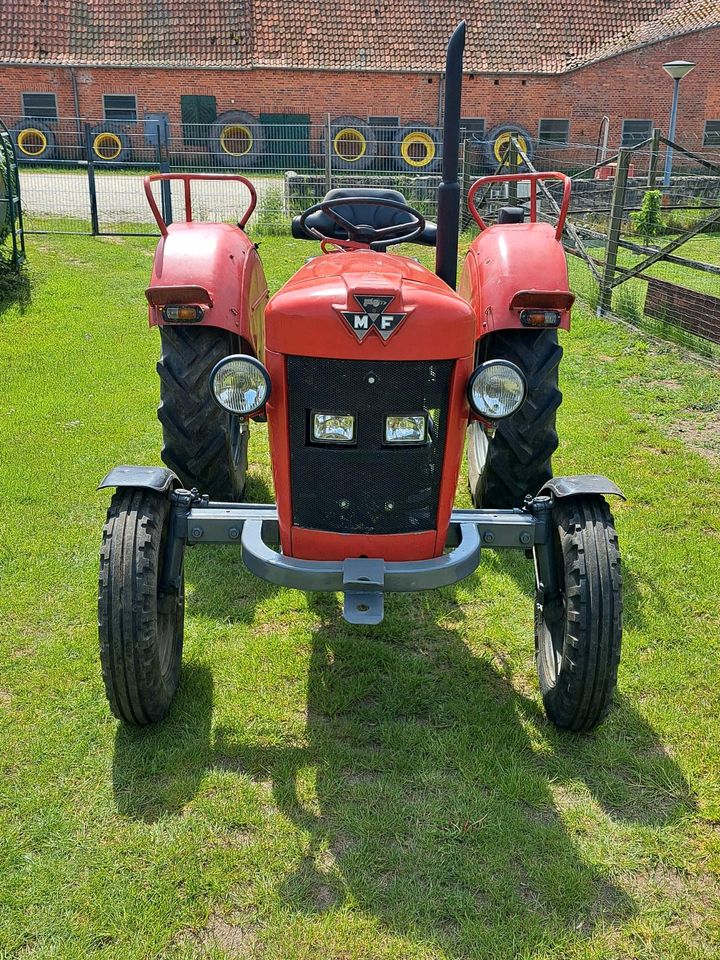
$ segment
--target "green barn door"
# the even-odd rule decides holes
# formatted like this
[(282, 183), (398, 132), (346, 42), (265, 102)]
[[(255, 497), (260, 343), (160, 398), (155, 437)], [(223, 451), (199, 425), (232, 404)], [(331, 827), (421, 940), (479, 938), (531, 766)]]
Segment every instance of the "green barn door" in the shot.
[(261, 113), (260, 119), (265, 131), (266, 147), (266, 169), (279, 171), (292, 170), (299, 172), (305, 172), (310, 166), (309, 142), (310, 138), (310, 115), (296, 113), (283, 114)]
[(180, 99), (183, 136), (183, 141), (186, 146), (203, 147), (207, 148), (210, 134), (210, 127), (216, 119), (217, 115), (216, 97), (212, 96), (196, 95), (182, 95)]

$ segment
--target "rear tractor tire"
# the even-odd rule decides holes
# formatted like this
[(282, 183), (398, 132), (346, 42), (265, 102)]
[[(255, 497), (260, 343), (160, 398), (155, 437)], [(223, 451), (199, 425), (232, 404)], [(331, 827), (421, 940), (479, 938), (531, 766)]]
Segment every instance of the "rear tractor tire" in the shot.
[(112, 498), (103, 532), (100, 560), (98, 615), (101, 666), (107, 696), (113, 715), (128, 724), (140, 726), (162, 720), (167, 713), (179, 683), (181, 667), (184, 623), (184, 590), (182, 578), (178, 589), (163, 589), (161, 585), (165, 543), (170, 513), (170, 503), (166, 496), (150, 490), (127, 488), (116, 491)]
[(557, 502), (553, 510), (554, 551), (559, 587), (556, 596), (546, 597), (537, 591), (535, 612), (535, 638), (537, 671), (546, 714), (554, 726), (573, 731), (590, 731), (605, 717), (611, 705), (616, 686), (622, 639), (622, 584), (618, 540), (609, 506), (601, 496), (573, 497)]
[(166, 326), (160, 328), (161, 344), (161, 357), (157, 367), (160, 378), (160, 405), (157, 413), (163, 429), (162, 459), (165, 464), (176, 473), (185, 489), (195, 488), (215, 500), (236, 501), (241, 498), (245, 484), (247, 465), (249, 430), (247, 423), (221, 409), (210, 393), (209, 377), (216, 363), (230, 354), (240, 352), (238, 338), (224, 330), (210, 327), (179, 328)]
[(505, 330), (488, 335), (485, 354), (480, 360), (505, 359), (516, 364), (525, 374), (528, 389), (526, 401), (515, 414), (499, 422), (494, 437), (488, 438), (480, 422), (473, 421), (468, 430), (468, 474), (471, 497), (475, 506), (500, 509), (522, 506), (526, 495), (535, 495), (552, 476), (551, 458), (558, 445), (555, 414), (563, 399), (558, 386), (558, 370), (563, 348), (558, 343), (556, 330)]

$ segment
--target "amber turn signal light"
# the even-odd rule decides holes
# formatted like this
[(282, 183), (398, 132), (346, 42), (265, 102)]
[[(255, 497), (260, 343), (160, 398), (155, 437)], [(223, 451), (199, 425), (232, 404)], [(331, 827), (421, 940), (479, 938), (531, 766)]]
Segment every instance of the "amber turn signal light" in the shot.
[(560, 323), (561, 317), (561, 312), (556, 310), (534, 309), (525, 309), (520, 314), (521, 323), (526, 326), (535, 327), (558, 327)]
[(166, 322), (198, 322), (202, 320), (204, 313), (203, 309), (196, 305), (171, 305), (163, 307), (163, 316)]

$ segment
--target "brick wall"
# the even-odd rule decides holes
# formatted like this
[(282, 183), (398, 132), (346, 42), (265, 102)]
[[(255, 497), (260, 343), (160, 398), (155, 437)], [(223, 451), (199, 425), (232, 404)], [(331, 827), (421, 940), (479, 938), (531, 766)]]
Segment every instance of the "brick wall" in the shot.
[[(673, 83), (660, 68), (662, 63), (676, 58), (695, 61), (698, 66), (682, 83), (678, 139), (693, 145), (700, 142), (705, 119), (720, 119), (720, 29), (712, 29), (655, 44), (560, 76), (465, 75), (462, 115), (484, 117), (487, 129), (501, 122), (517, 122), (537, 136), (539, 118), (569, 118), (571, 142), (594, 142), (603, 114), (611, 117), (610, 143), (618, 143), (622, 119), (649, 119), (666, 129)], [(257, 115), (261, 112), (308, 112), (314, 122), (321, 122), (325, 115), (399, 115), (402, 121), (436, 122), (440, 87), (437, 75), (372, 74), (260, 69), (248, 71), (135, 69), (76, 67), (81, 115), (101, 118), (103, 93), (137, 94), (139, 112), (168, 112), (172, 124), (180, 121), (181, 94), (210, 94), (217, 98), (218, 112), (238, 108)], [(75, 116), (69, 68), (0, 66), (0, 115), (5, 119), (21, 114), (21, 92), (56, 92), (60, 116)]]

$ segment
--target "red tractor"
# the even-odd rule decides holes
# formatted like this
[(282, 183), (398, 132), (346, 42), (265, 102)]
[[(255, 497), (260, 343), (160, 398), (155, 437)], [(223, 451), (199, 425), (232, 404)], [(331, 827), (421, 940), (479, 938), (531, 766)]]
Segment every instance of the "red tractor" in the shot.
[[(206, 543), (239, 544), (248, 570), (272, 583), (314, 591), (342, 591), (346, 621), (369, 626), (382, 621), (385, 592), (422, 590), (453, 584), (476, 570), (484, 547), (521, 550), (535, 561), (535, 650), (546, 715), (560, 728), (589, 730), (607, 713), (616, 683), (621, 641), (621, 586), (618, 542), (605, 495), (623, 495), (611, 481), (599, 476), (552, 477), (551, 456), (557, 444), (555, 415), (559, 402), (557, 329), (568, 329), (572, 302), (561, 238), (571, 183), (561, 174), (516, 175), (530, 182), (529, 222), (524, 207), (504, 207), (488, 228), (474, 204), (478, 189), (512, 177), (485, 178), (473, 185), (467, 201), (479, 227), (455, 292), (460, 198), (457, 169), (464, 28), (461, 23), (448, 46), (443, 171), (435, 226), (394, 190), (336, 189), (294, 221), (293, 236), (319, 241), (323, 252), (308, 261), (270, 301), (257, 249), (243, 229), (256, 202), (252, 185), (240, 176), (253, 198), (239, 225), (192, 223), (190, 175), (148, 177), (146, 191), (162, 232), (147, 293), (151, 324), (159, 326), (163, 352), (159, 364), (165, 468), (118, 466), (100, 484), (115, 489), (104, 529), (100, 572), (99, 625), (101, 658), (108, 699), (115, 716), (133, 725), (159, 721), (167, 712), (178, 684), (183, 642), (183, 560), (186, 547)], [(277, 504), (243, 503), (249, 423), (267, 419)], [(184, 183), (187, 221), (166, 226), (152, 196), (150, 180), (175, 179)], [(564, 195), (557, 227), (537, 220), (537, 180), (562, 180)], [(387, 249), (402, 242), (436, 246), (436, 273)], [(466, 440), (474, 510), (452, 509)]]

